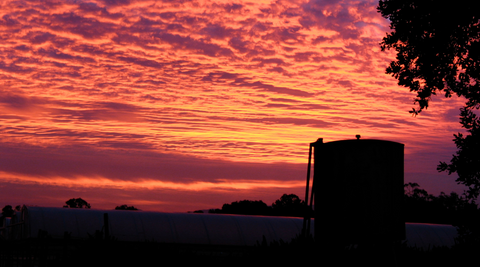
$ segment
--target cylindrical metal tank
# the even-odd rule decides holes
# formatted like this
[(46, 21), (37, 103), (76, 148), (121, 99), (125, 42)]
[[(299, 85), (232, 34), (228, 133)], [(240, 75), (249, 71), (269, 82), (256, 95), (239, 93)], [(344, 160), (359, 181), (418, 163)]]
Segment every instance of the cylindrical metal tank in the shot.
[(362, 243), (377, 240), (400, 240), (405, 239), (405, 223), (403, 219), (404, 151), (404, 145), (396, 142), (377, 140), (361, 140), (358, 135), (357, 140), (346, 140), (323, 143), (321, 138), (313, 144), (314, 148), (315, 220), (316, 240), (323, 242)]

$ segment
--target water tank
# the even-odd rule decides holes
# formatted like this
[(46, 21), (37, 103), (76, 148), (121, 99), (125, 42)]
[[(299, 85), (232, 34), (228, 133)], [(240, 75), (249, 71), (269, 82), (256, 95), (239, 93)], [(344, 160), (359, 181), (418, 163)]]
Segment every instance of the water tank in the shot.
[(323, 143), (321, 139), (313, 144), (314, 150), (315, 216), (315, 239), (327, 242), (358, 243), (370, 242), (378, 240), (405, 240), (405, 223), (403, 219), (404, 153), (404, 144), (389, 141), (361, 139), (357, 136), (357, 139), (337, 141)]

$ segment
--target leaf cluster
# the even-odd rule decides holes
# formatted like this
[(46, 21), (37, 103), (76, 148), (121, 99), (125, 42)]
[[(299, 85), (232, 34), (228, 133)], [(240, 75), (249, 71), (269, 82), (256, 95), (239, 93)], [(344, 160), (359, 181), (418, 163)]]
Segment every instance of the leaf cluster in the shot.
[(480, 194), (480, 140), (480, 120), (475, 113), (480, 107), (480, 13), (474, 1), (459, 0), (454, 3), (443, 1), (425, 0), (421, 1), (405, 0), (380, 0), (377, 9), (390, 23), (391, 32), (386, 35), (380, 43), (382, 50), (393, 49), (397, 52), (396, 59), (386, 68), (386, 73), (390, 74), (398, 80), (398, 84), (408, 88), (413, 92), (418, 93), (413, 103), (418, 103), (419, 107), (409, 112), (415, 115), (428, 108), (430, 98), (438, 92), (444, 93), (447, 98), (455, 94), (466, 99), (464, 107), (460, 109), (460, 123), (468, 131), (467, 135), (460, 133), (454, 135), (454, 141), (458, 149), (449, 164), (441, 161), (436, 170), (459, 174), (456, 183), (468, 186), (467, 197), (475, 200)]
[(428, 107), (430, 97), (438, 92), (443, 92), (447, 98), (454, 94), (467, 98), (466, 108), (479, 107), (480, 101), (480, 15), (474, 1), (460, 0), (454, 3), (429, 0), (420, 1), (406, 0), (380, 0), (377, 10), (390, 21), (391, 32), (386, 35), (380, 45), (382, 49), (395, 49), (397, 53), (396, 60), (392, 61), (386, 71), (397, 79), (399, 85), (407, 87), (418, 94), (414, 102), (419, 104), (419, 109), (413, 109), (411, 113), (417, 114)]
[(480, 118), (472, 111), (466, 108), (462, 108), (460, 116), (462, 126), (467, 130), (468, 134), (466, 135), (461, 133), (455, 134), (453, 140), (458, 150), (451, 160), (449, 164), (441, 161), (437, 168), (438, 171), (445, 171), (449, 174), (456, 173), (458, 174), (457, 183), (466, 185), (468, 187), (467, 194), (468, 198), (475, 199), (479, 196), (480, 190)]

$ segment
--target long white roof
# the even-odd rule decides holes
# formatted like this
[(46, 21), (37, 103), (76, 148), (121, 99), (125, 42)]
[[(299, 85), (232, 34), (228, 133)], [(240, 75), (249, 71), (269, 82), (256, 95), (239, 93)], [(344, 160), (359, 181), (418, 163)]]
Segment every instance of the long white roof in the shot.
[(406, 223), (406, 241), (408, 246), (415, 247), (426, 249), (430, 249), (434, 246), (441, 246), (452, 247), (455, 243), (455, 239), (457, 236), (457, 231), (456, 227), (449, 225), (430, 224), (418, 223)]
[(256, 216), (226, 215), (212, 214), (150, 212), (134, 211), (79, 209), (32, 207), (25, 207), (24, 212), (25, 230), (24, 237), (37, 237), (39, 230), (46, 231), (52, 238), (62, 238), (67, 231), (72, 238), (85, 239), (94, 235), (96, 231), (101, 231), (104, 224), (104, 213), (108, 214), (110, 236), (123, 241), (152, 241), (169, 243), (196, 244), (233, 245), (247, 246), (255, 245), (257, 241), (261, 242), (264, 235), (267, 242), (283, 240), (289, 241), (301, 232), (303, 224), (303, 218)]
[[(94, 236), (96, 231), (102, 231), (104, 224), (104, 213), (108, 214), (109, 235), (120, 241), (151, 241), (167, 243), (225, 245), (251, 246), (262, 241), (263, 236), (268, 243), (275, 241), (290, 241), (301, 233), (303, 222), (303, 218), (207, 214), (185, 213), (171, 213), (132, 211), (84, 209), (52, 208), (28, 206), (23, 209), (21, 216), (16, 217), (17, 222), (22, 221), (21, 225), (23, 229), (21, 234), (17, 232), (14, 236), (23, 238), (36, 237), (41, 230), (53, 238), (63, 238), (66, 231), (73, 239), (86, 239), (90, 236)], [(450, 247), (454, 245), (457, 234), (456, 228), (450, 225), (444, 225), (413, 223), (406, 223), (406, 242), (408, 246), (428, 249), (434, 246), (445, 246)], [(312, 234), (314, 225), (312, 221)]]

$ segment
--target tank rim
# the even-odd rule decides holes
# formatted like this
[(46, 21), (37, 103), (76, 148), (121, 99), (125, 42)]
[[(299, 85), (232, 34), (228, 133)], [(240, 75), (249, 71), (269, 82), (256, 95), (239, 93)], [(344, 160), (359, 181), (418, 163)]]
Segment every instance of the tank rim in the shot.
[(393, 141), (377, 139), (347, 139), (345, 140), (340, 140), (325, 142), (322, 143), (318, 142), (312, 143), (315, 144), (321, 144), (319, 145), (331, 144), (336, 143), (334, 144), (341, 143), (356, 143), (360, 142), (365, 143), (387, 143), (403, 145), (405, 144)]

